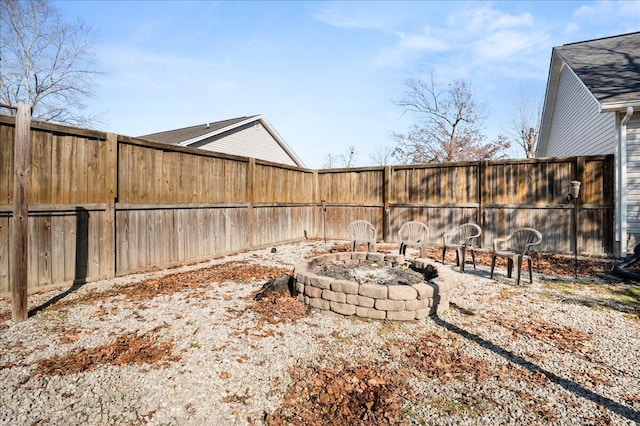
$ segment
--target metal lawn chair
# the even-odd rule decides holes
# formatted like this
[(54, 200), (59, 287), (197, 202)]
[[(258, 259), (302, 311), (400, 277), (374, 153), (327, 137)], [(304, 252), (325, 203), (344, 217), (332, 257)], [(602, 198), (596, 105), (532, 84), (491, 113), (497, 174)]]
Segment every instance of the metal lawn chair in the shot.
[(452, 248), (456, 250), (456, 262), (460, 268), (460, 272), (464, 272), (465, 262), (466, 250), (470, 251), (472, 258), (474, 269), (476, 269), (475, 256), (473, 245), (474, 241), (481, 235), (481, 229), (476, 223), (466, 223), (450, 231), (443, 234), (442, 239), (442, 263), (445, 264), (445, 254), (447, 248)]
[(491, 271), (491, 278), (493, 278), (496, 256), (506, 257), (508, 261), (507, 270), (509, 279), (511, 278), (514, 262), (516, 265), (516, 285), (519, 285), (523, 259), (527, 259), (528, 263), (530, 280), (532, 284), (532, 261), (530, 255), (530, 247), (540, 244), (542, 240), (542, 234), (534, 228), (517, 228), (505, 238), (494, 239), (493, 243), (493, 247)]

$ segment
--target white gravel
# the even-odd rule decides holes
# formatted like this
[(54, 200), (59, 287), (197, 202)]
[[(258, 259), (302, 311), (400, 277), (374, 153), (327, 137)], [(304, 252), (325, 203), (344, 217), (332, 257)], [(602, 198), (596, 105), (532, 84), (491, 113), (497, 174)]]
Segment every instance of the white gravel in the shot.
[[(490, 373), (485, 380), (440, 380), (419, 375), (405, 378), (415, 393), (404, 405), (406, 424), (602, 424), (631, 425), (640, 423), (640, 323), (637, 316), (604, 304), (607, 295), (593, 285), (557, 284), (537, 275), (533, 282), (516, 288), (501, 269), (496, 271), (496, 280), (489, 280), (488, 268), (480, 267), (475, 271), (469, 266), (465, 274), (454, 274), (459, 283), (452, 299), (452, 308), (440, 317), (405, 323), (365, 321), (312, 312), (300, 321), (259, 324), (256, 312), (247, 309), (251, 296), (265, 281), (246, 283), (225, 282), (144, 300), (109, 296), (98, 303), (76, 303), (44, 310), (22, 323), (0, 322), (0, 425), (103, 425), (126, 424), (174, 425), (231, 425), (262, 424), (265, 414), (277, 410), (291, 383), (290, 369), (312, 366), (334, 367), (366, 362), (381, 369), (407, 368), (399, 349), (417, 344), (425, 334), (434, 333), (459, 349), (466, 359), (482, 361)], [(48, 376), (37, 372), (37, 362), (84, 348), (110, 344), (116, 336), (129, 332), (172, 343), (177, 360), (151, 364), (101, 365), (83, 373)], [(290, 267), (315, 250), (326, 247), (323, 242), (308, 241), (276, 247), (278, 251), (258, 250), (180, 269), (126, 277), (88, 284), (65, 297), (63, 301), (169, 273), (190, 270), (232, 260), (244, 260), (265, 265)], [(51, 291), (30, 296), (30, 308), (45, 302), (62, 292)], [(10, 300), (0, 298), (0, 311), (10, 310)]]

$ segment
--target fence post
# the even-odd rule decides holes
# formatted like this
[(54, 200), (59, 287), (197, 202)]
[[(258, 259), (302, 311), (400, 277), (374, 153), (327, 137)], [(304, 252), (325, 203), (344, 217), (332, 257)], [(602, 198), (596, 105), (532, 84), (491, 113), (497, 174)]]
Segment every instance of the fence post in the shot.
[(580, 252), (580, 250), (584, 251), (585, 244), (583, 238), (583, 232), (579, 226), (580, 218), (582, 218), (583, 212), (583, 206), (584, 202), (583, 198), (586, 193), (586, 185), (584, 172), (585, 170), (585, 156), (577, 156), (575, 164), (575, 178), (574, 180), (582, 182), (582, 193), (575, 202), (574, 207), (576, 209), (575, 214), (575, 218), (576, 222), (574, 227), (576, 236), (575, 234), (576, 253)]
[(115, 277), (117, 270), (117, 258), (119, 254), (116, 242), (116, 210), (115, 206), (118, 196), (118, 135), (113, 133), (107, 133), (106, 140), (106, 148), (105, 193), (101, 195), (105, 198), (106, 204), (105, 218), (103, 223), (104, 241), (104, 246), (102, 250), (104, 253), (105, 270), (107, 277), (111, 278)]
[(252, 249), (254, 245), (253, 243), (255, 237), (254, 232), (256, 228), (255, 225), (254, 209), (255, 195), (255, 191), (256, 167), (255, 158), (251, 157), (248, 163), (246, 184), (247, 184), (248, 211), (247, 214), (247, 239), (248, 249)]
[(28, 299), (27, 295), (28, 281), (28, 191), (30, 182), (31, 166), (31, 105), (19, 103), (15, 123), (14, 167), (13, 222), (13, 236), (12, 279), (12, 318), (14, 322), (21, 322), (27, 319), (28, 313)]
[(383, 175), (383, 232), (383, 241), (390, 242), (391, 230), (391, 215), (390, 210), (391, 188), (390, 189), (391, 181), (391, 166), (384, 166)]
[(477, 223), (483, 231), (479, 240), (480, 248), (487, 247), (487, 243), (485, 242), (486, 232), (486, 222), (485, 218), (486, 202), (489, 190), (486, 176), (486, 172), (488, 164), (488, 161), (479, 161), (477, 170), (478, 192), (478, 206)]

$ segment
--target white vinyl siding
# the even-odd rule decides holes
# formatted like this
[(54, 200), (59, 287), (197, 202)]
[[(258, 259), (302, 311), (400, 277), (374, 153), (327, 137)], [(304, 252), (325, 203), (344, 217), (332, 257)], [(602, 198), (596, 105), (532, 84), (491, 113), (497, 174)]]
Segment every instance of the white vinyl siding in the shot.
[(283, 148), (265, 128), (260, 122), (256, 121), (216, 136), (190, 145), (190, 147), (203, 149), (211, 151), (247, 157), (251, 157), (277, 163), (285, 164), (295, 166), (296, 164)]
[(565, 66), (561, 71), (547, 146), (545, 156), (554, 157), (585, 155), (613, 154), (615, 150), (615, 113), (600, 113), (598, 103), (570, 69)]
[(632, 250), (634, 244), (639, 242), (638, 238), (640, 235), (640, 114), (635, 113), (627, 124), (627, 218), (628, 234), (636, 236), (629, 239), (630, 246), (629, 249)]

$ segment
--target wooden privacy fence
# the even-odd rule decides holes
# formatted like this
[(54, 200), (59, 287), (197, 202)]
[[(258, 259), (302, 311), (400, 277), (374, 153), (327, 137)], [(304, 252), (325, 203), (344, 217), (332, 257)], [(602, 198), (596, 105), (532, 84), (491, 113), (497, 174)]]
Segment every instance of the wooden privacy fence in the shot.
[[(355, 219), (368, 219), (378, 228), (381, 239), (395, 243), (398, 228), (407, 220), (419, 220), (429, 224), (433, 244), (447, 228), (471, 220), (483, 226), (482, 247), (489, 247), (493, 238), (516, 226), (531, 226), (540, 229), (544, 236), (542, 251), (572, 252), (572, 204), (564, 200), (571, 180), (582, 180), (581, 197), (577, 205), (579, 251), (609, 255), (613, 250), (613, 160), (611, 156), (481, 162), (346, 169), (310, 170), (247, 158), (161, 144), (118, 135), (39, 122), (31, 122), (32, 148), (28, 230), (28, 284), (30, 289), (65, 283), (91, 281), (154, 268), (162, 268), (311, 237), (346, 239), (346, 224)], [(0, 115), (0, 293), (9, 292), (11, 252), (15, 118)], [(327, 207), (325, 212), (321, 207), (323, 199)]]
[[(613, 156), (531, 159), (394, 166), (371, 168), (318, 170), (319, 196), (327, 202), (327, 236), (331, 238), (344, 238), (344, 229), (351, 220), (364, 219), (371, 221), (382, 233), (385, 241), (395, 241), (397, 231), (405, 221), (417, 220), (429, 225), (431, 244), (439, 244), (443, 233), (454, 226), (467, 222), (474, 222), (480, 225), (483, 231), (480, 242), (481, 247), (490, 248), (494, 238), (503, 237), (516, 227), (528, 226), (540, 230), (544, 237), (539, 251), (566, 253), (572, 252), (574, 239), (573, 226), (574, 204), (566, 200), (566, 196), (571, 190), (570, 182), (575, 179), (582, 182), (580, 197), (576, 204), (578, 252), (597, 254), (613, 254), (614, 180)], [(353, 201), (349, 201), (350, 194), (354, 194)]]

